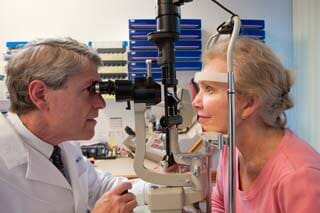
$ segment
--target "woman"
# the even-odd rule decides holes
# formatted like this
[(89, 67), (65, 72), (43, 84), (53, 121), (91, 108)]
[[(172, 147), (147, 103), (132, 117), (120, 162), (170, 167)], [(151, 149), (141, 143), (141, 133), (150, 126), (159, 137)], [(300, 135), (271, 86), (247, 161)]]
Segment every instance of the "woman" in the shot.
[[(292, 83), (291, 73), (284, 68), (279, 60), (269, 48), (261, 42), (246, 38), (238, 38), (234, 54), (234, 67), (236, 79), (236, 137), (236, 212), (253, 212), (257, 213), (264, 212), (272, 213), (277, 212), (299, 213), (304, 212), (320, 212), (320, 155), (306, 143), (295, 135), (291, 130), (285, 128), (286, 120), (285, 110), (294, 106), (288, 94)], [(203, 71), (195, 75), (195, 80), (199, 85), (200, 90), (192, 104), (198, 110), (198, 119), (204, 131), (213, 131), (228, 134), (227, 74), (226, 55), (229, 40), (224, 40), (217, 43), (210, 49), (205, 52), (203, 58)], [(228, 151), (226, 146), (221, 152), (217, 173), (217, 182), (212, 194), (212, 206), (213, 212), (228, 212)]]

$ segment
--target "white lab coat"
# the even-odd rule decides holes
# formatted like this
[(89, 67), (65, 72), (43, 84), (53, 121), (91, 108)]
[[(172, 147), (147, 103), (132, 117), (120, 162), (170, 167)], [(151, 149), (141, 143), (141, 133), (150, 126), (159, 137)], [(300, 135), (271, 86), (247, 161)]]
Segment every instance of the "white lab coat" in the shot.
[(120, 182), (127, 179), (114, 177), (110, 174), (96, 170), (82, 155), (79, 144), (74, 142), (66, 142), (60, 145), (64, 159), (64, 165), (67, 170), (69, 175), (70, 183), (64, 178), (62, 174), (46, 157), (26, 143), (24, 143), (7, 119), (0, 115), (0, 203), (1, 213), (73, 213), (86, 213), (88, 206), (92, 207), (97, 199), (105, 192), (109, 190)]

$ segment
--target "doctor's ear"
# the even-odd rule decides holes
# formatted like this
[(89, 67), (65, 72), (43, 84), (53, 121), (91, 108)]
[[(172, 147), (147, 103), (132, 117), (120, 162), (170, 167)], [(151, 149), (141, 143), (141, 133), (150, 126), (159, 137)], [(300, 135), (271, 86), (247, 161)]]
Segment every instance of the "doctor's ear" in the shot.
[(28, 90), (29, 96), (34, 105), (40, 110), (44, 110), (47, 109), (46, 92), (47, 94), (48, 88), (48, 87), (43, 81), (39, 80), (34, 80), (29, 83)]

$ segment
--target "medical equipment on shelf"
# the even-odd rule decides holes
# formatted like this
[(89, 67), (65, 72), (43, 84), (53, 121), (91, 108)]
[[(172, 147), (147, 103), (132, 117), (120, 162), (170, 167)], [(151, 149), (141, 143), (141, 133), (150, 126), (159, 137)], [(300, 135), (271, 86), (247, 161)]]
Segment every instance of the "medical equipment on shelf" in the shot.
[[(160, 162), (165, 152), (163, 141), (162, 134), (153, 134), (147, 139), (146, 140), (146, 145), (145, 143), (146, 149), (145, 158), (155, 162)], [(135, 156), (136, 148), (138, 142), (135, 137), (136, 136), (134, 132), (131, 128), (127, 126), (125, 129), (126, 133), (127, 131), (128, 136), (124, 139), (123, 144), (133, 156)]]
[[(178, 82), (176, 78), (175, 65), (174, 42), (178, 39), (180, 30), (180, 5), (193, 0), (157, 0), (157, 31), (148, 34), (148, 40), (153, 43), (158, 47), (158, 53), (159, 57), (158, 62), (162, 71), (162, 88), (151, 76), (151, 70), (148, 70), (148, 77), (138, 78), (133, 81), (125, 80), (119, 80), (103, 82), (96, 82), (92, 87), (97, 93), (108, 94), (114, 94), (116, 101), (121, 101), (134, 102), (136, 151), (135, 149), (134, 168), (137, 176), (149, 182), (160, 185), (162, 185), (151, 190), (148, 197), (148, 206), (151, 212), (156, 213), (173, 213), (180, 212), (185, 208), (194, 212), (202, 212), (201, 203), (206, 203), (205, 212), (211, 212), (211, 155), (213, 147), (221, 147), (225, 144), (229, 146), (229, 212), (235, 212), (234, 201), (234, 191), (235, 187), (234, 172), (235, 122), (235, 93), (234, 86), (235, 82), (233, 69), (232, 56), (233, 51), (240, 27), (240, 20), (238, 16), (232, 13), (231, 19), (220, 26), (221, 31), (218, 33), (227, 34), (232, 34), (229, 45), (227, 55), (227, 68), (229, 116), (229, 129), (228, 136), (217, 133), (208, 132), (201, 135), (205, 148), (205, 152), (199, 153), (182, 153), (179, 148), (178, 143), (178, 130), (177, 126), (182, 123), (182, 117), (178, 111), (178, 106), (180, 101), (177, 97), (177, 86)], [(144, 165), (144, 160), (146, 152), (146, 140), (145, 113), (148, 107), (160, 103), (161, 99), (161, 89), (163, 89), (164, 101), (164, 115), (160, 120), (162, 132), (165, 136), (165, 154), (161, 161), (161, 165), (167, 168), (175, 164), (189, 165), (190, 171), (183, 173), (163, 173), (148, 169)], [(203, 78), (200, 74), (198, 77)]]

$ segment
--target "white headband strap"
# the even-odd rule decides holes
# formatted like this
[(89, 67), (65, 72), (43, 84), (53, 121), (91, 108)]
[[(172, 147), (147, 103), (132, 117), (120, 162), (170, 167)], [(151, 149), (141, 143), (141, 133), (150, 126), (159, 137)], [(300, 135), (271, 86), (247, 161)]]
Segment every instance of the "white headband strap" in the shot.
[(226, 73), (211, 72), (207, 72), (201, 71), (202, 72), (198, 72), (195, 74), (194, 81), (197, 83), (199, 83), (199, 81), (211, 81), (215, 82), (228, 83), (228, 74)]

